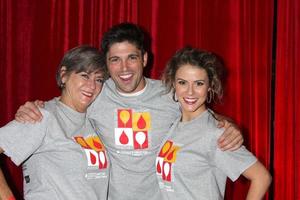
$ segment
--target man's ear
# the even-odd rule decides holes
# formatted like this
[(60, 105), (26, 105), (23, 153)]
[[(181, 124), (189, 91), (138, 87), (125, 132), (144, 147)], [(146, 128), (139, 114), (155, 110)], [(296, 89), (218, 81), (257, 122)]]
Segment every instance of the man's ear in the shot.
[(143, 56), (143, 67), (146, 67), (148, 60), (148, 54), (146, 51)]

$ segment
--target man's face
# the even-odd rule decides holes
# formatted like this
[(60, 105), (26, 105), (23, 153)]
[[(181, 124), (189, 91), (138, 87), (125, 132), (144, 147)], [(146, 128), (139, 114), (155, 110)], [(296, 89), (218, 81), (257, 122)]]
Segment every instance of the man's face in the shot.
[(108, 69), (111, 77), (115, 83), (118, 91), (124, 93), (133, 93), (137, 92), (141, 90), (145, 87), (145, 80), (143, 76), (143, 69), (147, 63), (147, 52), (142, 56), (141, 50), (137, 49), (135, 45), (128, 42), (128, 41), (118, 43), (114, 43), (109, 49), (107, 53), (106, 58)]

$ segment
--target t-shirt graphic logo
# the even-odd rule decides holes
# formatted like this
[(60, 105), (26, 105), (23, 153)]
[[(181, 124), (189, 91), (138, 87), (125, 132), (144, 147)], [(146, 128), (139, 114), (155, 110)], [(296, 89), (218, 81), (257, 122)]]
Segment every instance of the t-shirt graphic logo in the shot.
[(103, 144), (98, 136), (90, 136), (83, 138), (85, 137), (79, 136), (75, 136), (74, 139), (84, 150), (86, 154), (88, 163), (88, 166), (93, 167), (97, 167), (100, 169), (106, 169), (108, 164), (107, 162), (107, 158), (105, 149)]
[(156, 171), (158, 175), (162, 177), (162, 180), (170, 182), (172, 181), (172, 179), (173, 163), (175, 163), (177, 153), (180, 148), (180, 147), (176, 145), (175, 146), (173, 142), (168, 140), (165, 143), (161, 149), (159, 154), (157, 158), (156, 159)]
[(116, 145), (126, 147), (130, 149), (144, 149), (148, 148), (148, 130), (149, 132), (151, 126), (150, 122), (151, 120), (150, 113), (148, 112), (134, 112), (130, 109), (118, 109), (117, 112), (117, 128), (115, 128), (115, 143)]

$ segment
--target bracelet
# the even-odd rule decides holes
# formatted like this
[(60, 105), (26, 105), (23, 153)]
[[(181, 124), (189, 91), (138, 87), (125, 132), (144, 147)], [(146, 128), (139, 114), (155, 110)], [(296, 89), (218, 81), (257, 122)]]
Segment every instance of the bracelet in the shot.
[(16, 200), (13, 194), (12, 197), (11, 195), (8, 199), (7, 197), (7, 200)]

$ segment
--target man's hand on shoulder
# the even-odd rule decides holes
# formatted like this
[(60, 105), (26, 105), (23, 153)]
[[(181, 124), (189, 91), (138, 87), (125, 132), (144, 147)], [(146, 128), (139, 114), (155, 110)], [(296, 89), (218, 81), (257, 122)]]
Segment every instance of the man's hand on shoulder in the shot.
[(44, 102), (39, 100), (37, 100), (33, 102), (28, 101), (23, 105), (20, 106), (15, 115), (15, 120), (21, 123), (27, 123), (25, 122), (35, 123), (41, 121), (43, 116), (39, 109), (39, 107), (44, 107)]
[(220, 149), (224, 151), (228, 150), (233, 151), (238, 149), (239, 148), (240, 148), (244, 141), (243, 136), (240, 129), (239, 128), (232, 120), (224, 116), (217, 114), (215, 114), (215, 116), (219, 122), (218, 121), (218, 126), (219, 128), (223, 128), (225, 129), (223, 133), (219, 138), (218, 141), (218, 145)]

